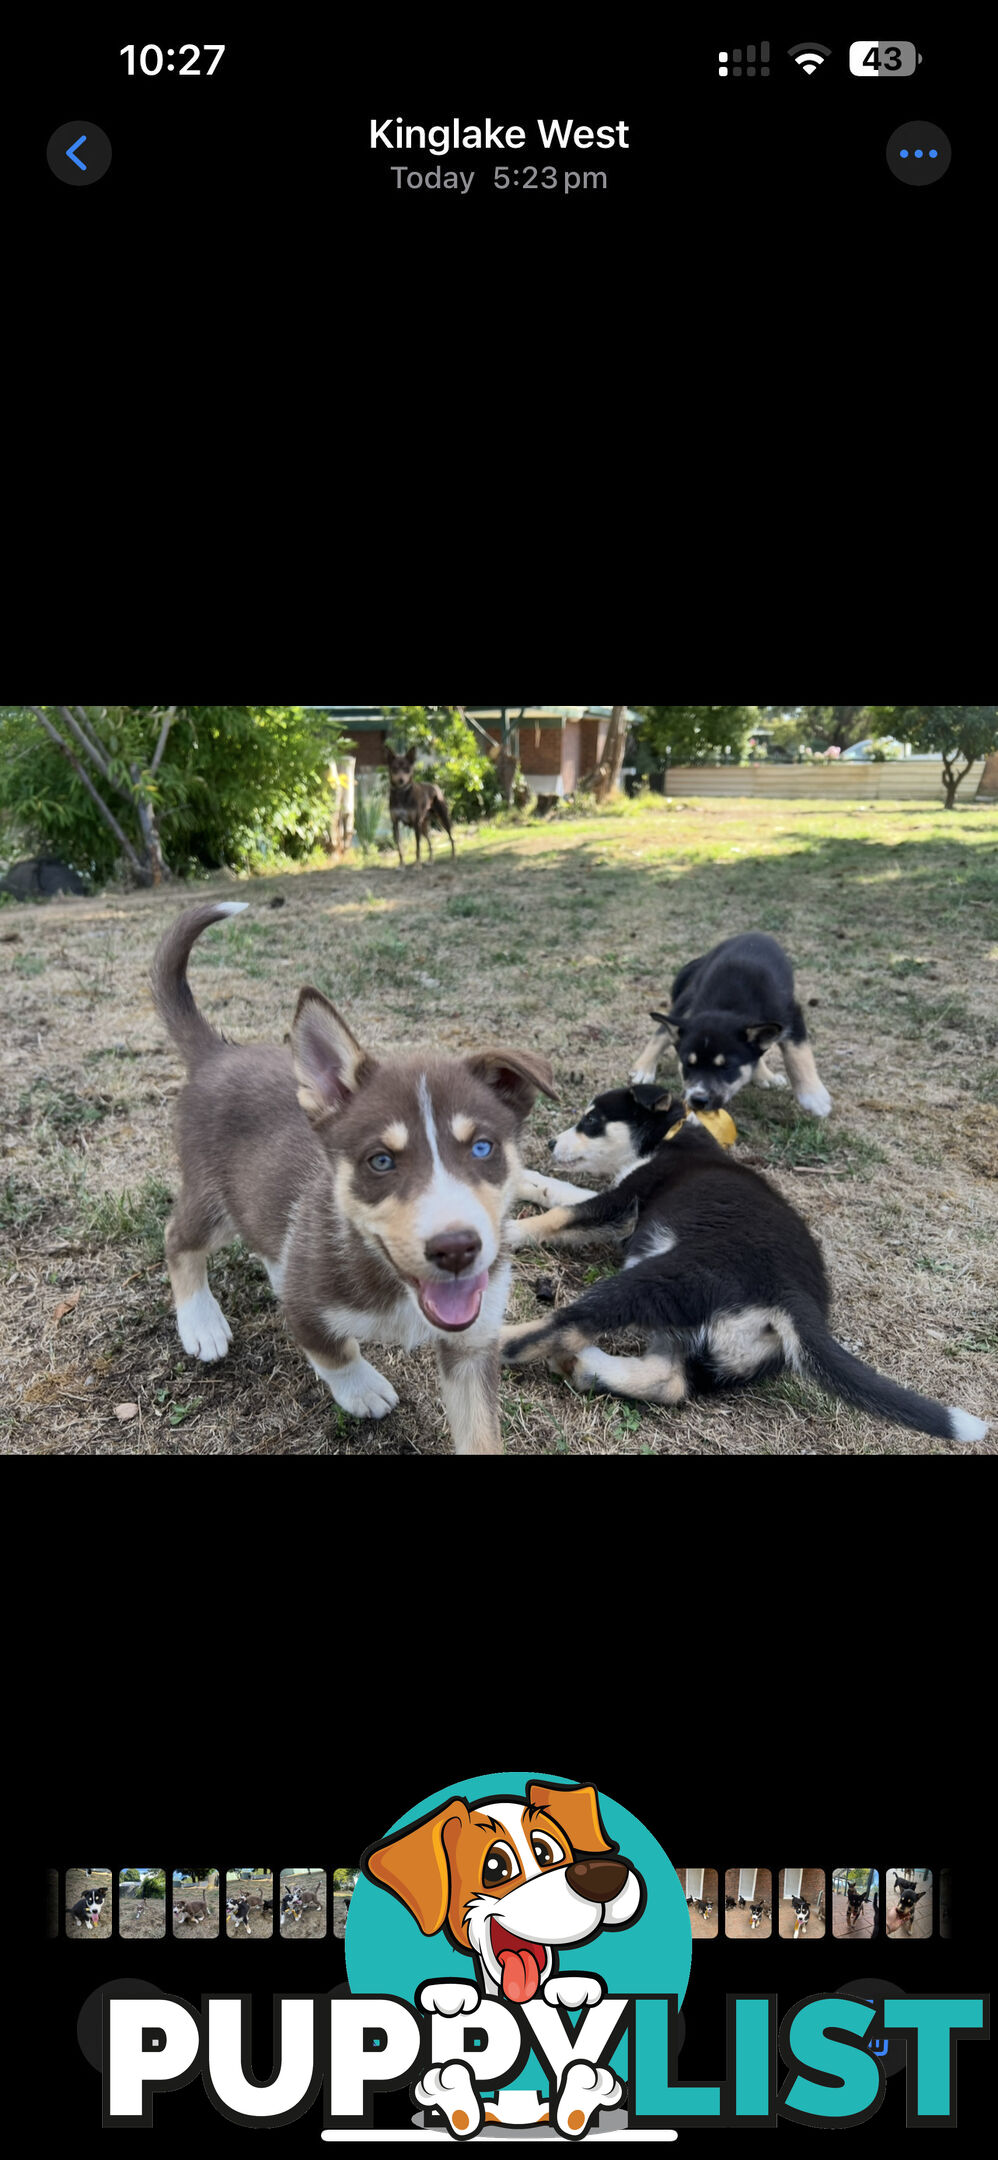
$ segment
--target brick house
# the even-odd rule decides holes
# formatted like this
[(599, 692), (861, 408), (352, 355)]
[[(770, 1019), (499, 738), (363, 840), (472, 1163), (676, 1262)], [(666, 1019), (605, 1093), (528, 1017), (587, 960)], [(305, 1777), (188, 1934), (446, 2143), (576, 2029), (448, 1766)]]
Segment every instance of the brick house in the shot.
[[(526, 784), (537, 794), (571, 795), (584, 775), (595, 770), (603, 753), (612, 708), (560, 707), (466, 707), (462, 708), (467, 720), (499, 746), (506, 745), (519, 760)], [(380, 707), (317, 706), (312, 710), (329, 712), (356, 743), (356, 765), (358, 774), (383, 765), (390, 728)], [(638, 714), (630, 713), (630, 725), (637, 721)]]

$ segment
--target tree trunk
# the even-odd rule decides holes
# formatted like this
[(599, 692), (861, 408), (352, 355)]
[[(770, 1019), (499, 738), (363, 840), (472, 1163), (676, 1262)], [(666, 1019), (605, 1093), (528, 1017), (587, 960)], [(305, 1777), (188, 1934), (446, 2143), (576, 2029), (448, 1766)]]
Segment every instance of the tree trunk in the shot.
[(618, 787), (626, 739), (626, 707), (613, 707), (601, 764), (600, 777), (596, 789), (596, 800), (602, 803), (615, 793)]

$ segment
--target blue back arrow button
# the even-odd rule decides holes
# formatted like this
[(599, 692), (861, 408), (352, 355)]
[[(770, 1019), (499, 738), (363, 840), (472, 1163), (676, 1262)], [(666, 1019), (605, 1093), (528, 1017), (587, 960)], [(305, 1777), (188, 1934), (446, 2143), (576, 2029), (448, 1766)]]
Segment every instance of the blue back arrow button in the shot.
[(87, 168), (83, 161), (76, 157), (74, 153), (87, 139), (86, 134), (80, 136), (77, 140), (65, 153), (68, 158), (82, 171), (86, 171)]

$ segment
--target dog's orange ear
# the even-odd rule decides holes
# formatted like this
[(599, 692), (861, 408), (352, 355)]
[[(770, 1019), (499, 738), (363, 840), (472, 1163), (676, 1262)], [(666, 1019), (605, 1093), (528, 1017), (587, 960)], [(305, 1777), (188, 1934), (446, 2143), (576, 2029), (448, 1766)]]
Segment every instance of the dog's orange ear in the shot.
[(386, 1888), (408, 1908), (425, 1936), (439, 1932), (447, 1916), (450, 1887), (450, 1870), (444, 1839), (445, 1827), (455, 1821), (463, 1830), (471, 1820), (465, 1800), (456, 1797), (424, 1821), (366, 1849), (360, 1865), (368, 1878)]
[(519, 1118), (525, 1118), (539, 1090), (553, 1099), (557, 1099), (553, 1085), (553, 1070), (549, 1061), (540, 1054), (520, 1049), (514, 1050), (499, 1046), (488, 1045), (468, 1055), (464, 1061), (471, 1072), (511, 1105)]
[(299, 1083), (298, 1101), (311, 1119), (321, 1118), (331, 1110), (339, 1109), (375, 1070), (375, 1063), (359, 1044), (340, 1014), (316, 988), (307, 986), (300, 991), (291, 1031), (291, 1046), (296, 1077)]
[(530, 1805), (544, 1808), (555, 1822), (564, 1828), (575, 1851), (592, 1852), (616, 1852), (617, 1846), (607, 1839), (600, 1820), (596, 1788), (590, 1785), (571, 1788), (555, 1788), (530, 1782), (526, 1791)]

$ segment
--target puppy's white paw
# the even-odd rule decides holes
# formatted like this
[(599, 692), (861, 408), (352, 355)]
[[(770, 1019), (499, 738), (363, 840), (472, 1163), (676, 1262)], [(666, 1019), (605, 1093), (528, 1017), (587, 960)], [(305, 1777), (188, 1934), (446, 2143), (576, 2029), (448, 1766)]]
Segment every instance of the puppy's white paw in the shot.
[(559, 2092), (555, 2116), (557, 2129), (565, 2135), (576, 2137), (583, 2135), (596, 2109), (614, 2105), (622, 2097), (622, 2087), (611, 2071), (583, 2062), (569, 2063)]
[(824, 1085), (820, 1085), (815, 1089), (798, 1093), (796, 1099), (801, 1107), (819, 1117), (828, 1117), (832, 1107), (832, 1100)]
[(468, 1982), (430, 1982), (421, 1987), (419, 1996), (420, 2006), (426, 2012), (450, 2017), (473, 2012), (478, 2007), (479, 1997), (477, 1989)]
[(516, 1196), (518, 1201), (530, 1201), (542, 1205), (546, 1205), (547, 1181), (543, 1174), (527, 1169), (522, 1169), (518, 1184)]
[(210, 1362), (224, 1357), (233, 1336), (216, 1300), (208, 1288), (204, 1287), (176, 1309), (177, 1326), (182, 1344), (186, 1351), (205, 1362)]
[(414, 2085), (414, 2097), (424, 2108), (439, 2108), (444, 2114), (452, 2134), (461, 2140), (470, 2137), (478, 2131), (483, 2119), (482, 2108), (466, 2065), (458, 2060), (431, 2067)]
[(391, 1383), (361, 1356), (343, 1368), (330, 1368), (315, 1364), (315, 1369), (326, 1383), (339, 1406), (352, 1416), (382, 1418), (398, 1405), (399, 1398)]
[(504, 1241), (508, 1249), (516, 1249), (537, 1240), (532, 1239), (531, 1231), (532, 1223), (537, 1218), (523, 1217), (507, 1221), (504, 1231)]
[(594, 1197), (591, 1188), (583, 1188), (558, 1178), (541, 1178), (543, 1190), (541, 1197), (546, 1207), (569, 1204)]
[(546, 1982), (543, 1989), (544, 1999), (551, 2004), (563, 2006), (571, 2010), (600, 2001), (604, 1991), (602, 1982), (597, 1976), (578, 1973), (555, 1974)]
[(656, 1075), (656, 1067), (638, 1065), (629, 1073), (629, 1081), (631, 1085), (643, 1084), (650, 1085), (654, 1083)]
[(775, 1070), (771, 1070), (760, 1063), (756, 1070), (756, 1084), (762, 1088), (785, 1088), (788, 1084), (786, 1075)]

